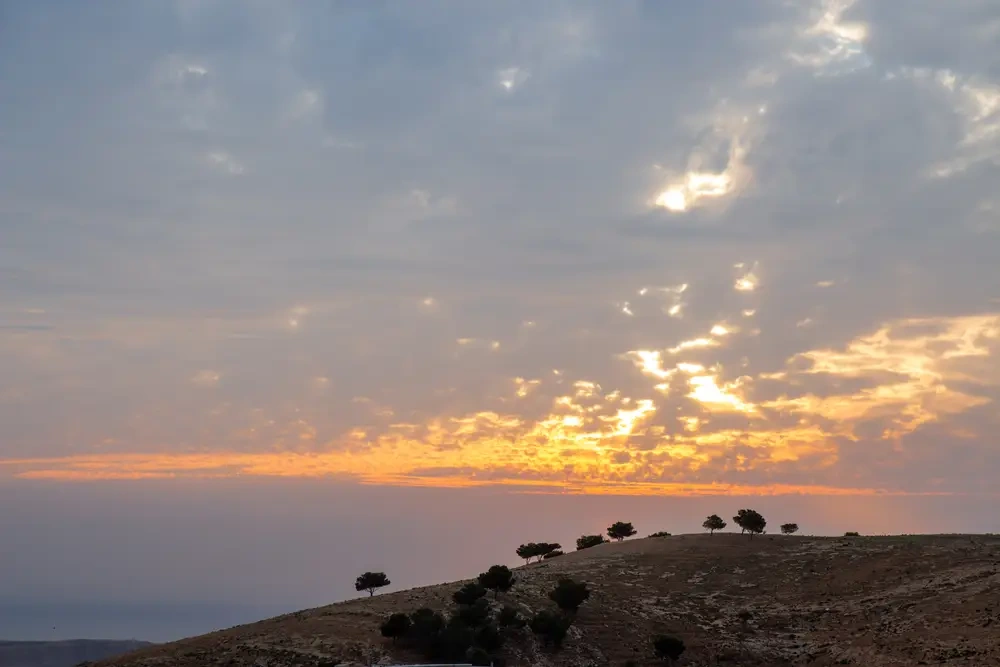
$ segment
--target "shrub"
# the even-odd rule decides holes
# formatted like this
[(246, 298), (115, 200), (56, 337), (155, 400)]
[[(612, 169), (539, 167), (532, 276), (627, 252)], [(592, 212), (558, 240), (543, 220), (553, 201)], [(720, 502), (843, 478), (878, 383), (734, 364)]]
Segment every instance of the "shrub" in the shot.
[(490, 613), (490, 609), (489, 602), (484, 598), (479, 598), (473, 604), (460, 607), (454, 616), (465, 625), (474, 628), (484, 624), (489, 619)]
[(845, 532), (844, 536), (847, 537), (858, 537), (861, 535), (857, 532), (851, 531), (847, 532)]
[(667, 662), (672, 665), (681, 655), (685, 649), (684, 642), (680, 639), (672, 636), (663, 635), (653, 638), (653, 647), (656, 657)]
[(600, 535), (584, 535), (576, 540), (576, 546), (577, 550), (581, 550), (599, 545), (605, 543), (605, 539)]
[(794, 523), (787, 523), (781, 525), (780, 529), (782, 534), (788, 535), (793, 534), (799, 530), (798, 524)]
[(525, 626), (527, 622), (520, 614), (518, 610), (511, 606), (504, 606), (500, 611), (498, 615), (497, 622), (501, 628), (519, 629)]
[(672, 533), (664, 531), (659, 531), (649, 535), (650, 539), (651, 538), (670, 537)]
[(542, 558), (547, 560), (548, 559), (554, 558), (565, 554), (563, 551), (557, 549), (545, 554)]
[(376, 589), (390, 585), (391, 583), (384, 572), (366, 572), (356, 578), (355, 587), (357, 591), (367, 590), (371, 597)]
[(536, 634), (540, 636), (546, 646), (552, 646), (557, 649), (561, 647), (563, 641), (572, 623), (571, 619), (551, 611), (544, 610), (537, 613), (532, 619), (530, 623), (531, 630)]
[(452, 618), (437, 634), (425, 650), (426, 657), (433, 660), (457, 661), (464, 658), (473, 645), (475, 634), (474, 630), (466, 626), (458, 619)]
[(589, 598), (590, 592), (587, 587), (586, 583), (578, 582), (568, 578), (564, 578), (559, 580), (555, 588), (549, 593), (549, 597), (560, 609), (573, 613)]
[(755, 534), (759, 534), (764, 532), (766, 525), (766, 519), (757, 511), (750, 509), (740, 509), (737, 515), (733, 519), (735, 523), (741, 527), (741, 532), (749, 532), (751, 540)]
[(492, 663), (491, 657), (487, 651), (479, 647), (471, 647), (466, 654), (466, 659), (472, 666), (478, 666), (489, 667)]
[(487, 594), (487, 589), (477, 581), (475, 582), (469, 582), (464, 585), (457, 591), (452, 596), (454, 603), (461, 605), (471, 605)]
[(429, 608), (422, 608), (410, 613), (410, 629), (408, 633), (418, 648), (429, 654), (433, 651), (440, 634), (446, 626), (445, 618), (439, 613)]
[(607, 529), (607, 535), (611, 538), (620, 541), (637, 533), (632, 524), (627, 522), (616, 522)]
[(382, 637), (391, 638), (394, 643), (398, 638), (406, 635), (411, 626), (411, 622), (410, 617), (403, 613), (393, 613), (380, 627)]
[(496, 626), (491, 624), (487, 624), (478, 630), (474, 640), (475, 644), (491, 654), (500, 649), (503, 644), (503, 637)]
[(478, 580), (480, 584), (494, 592), (495, 599), (499, 593), (508, 591), (513, 587), (515, 580), (511, 571), (506, 565), (495, 565), (490, 567), (488, 571), (480, 574)]
[(722, 518), (714, 514), (706, 518), (702, 525), (704, 529), (710, 530), (710, 534), (714, 534), (715, 530), (721, 530), (725, 528), (727, 524)]

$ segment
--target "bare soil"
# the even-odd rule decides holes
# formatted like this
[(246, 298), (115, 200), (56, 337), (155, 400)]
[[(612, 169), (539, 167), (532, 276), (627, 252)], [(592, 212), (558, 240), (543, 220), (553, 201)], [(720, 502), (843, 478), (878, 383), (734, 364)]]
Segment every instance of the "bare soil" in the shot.
[[(639, 539), (596, 547), (516, 569), (517, 585), (499, 601), (519, 606), (526, 615), (552, 606), (546, 595), (560, 577), (588, 582), (593, 594), (580, 611), (561, 652), (546, 652), (526, 628), (505, 645), (508, 666), (593, 667), (655, 664), (649, 639), (658, 633), (681, 637), (688, 648), (678, 665), (709, 666), (854, 665), (872, 667), (931, 665), (1000, 666), (1000, 536), (915, 536), (828, 538), (718, 534)], [(393, 611), (409, 612), (425, 606), (448, 612), (453, 606), (451, 595), (464, 581), (337, 603), (152, 648), (96, 664), (106, 667), (198, 667), (217, 665), (265, 667), (322, 666), (351, 663), (388, 665), (421, 660), (380, 637), (379, 624)]]

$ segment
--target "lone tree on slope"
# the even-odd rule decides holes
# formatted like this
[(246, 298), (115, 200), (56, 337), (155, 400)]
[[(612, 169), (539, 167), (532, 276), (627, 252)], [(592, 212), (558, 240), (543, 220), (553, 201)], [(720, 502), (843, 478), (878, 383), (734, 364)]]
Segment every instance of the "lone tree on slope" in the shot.
[(559, 608), (570, 613), (575, 613), (578, 609), (590, 596), (590, 592), (585, 582), (577, 582), (568, 578), (564, 578), (559, 580), (555, 588), (549, 594), (549, 598), (556, 603)]
[(494, 565), (489, 568), (489, 570), (478, 575), (478, 580), (481, 585), (494, 592), (494, 600), (499, 593), (508, 591), (513, 587), (515, 580), (511, 571), (506, 565)]
[(704, 529), (710, 530), (710, 534), (714, 534), (714, 530), (721, 530), (725, 528), (727, 524), (720, 516), (713, 514), (706, 518), (702, 525)]
[(787, 523), (781, 525), (780, 529), (782, 534), (788, 535), (793, 534), (798, 531), (799, 527), (796, 523)]
[(619, 542), (628, 537), (634, 536), (637, 532), (631, 523), (625, 522), (616, 522), (607, 529), (607, 533), (609, 537), (618, 541)]
[(390, 585), (391, 582), (384, 572), (366, 572), (356, 578), (355, 587), (358, 592), (368, 590), (371, 597), (377, 589), (383, 587)]
[(741, 527), (741, 533), (748, 531), (752, 540), (754, 534), (758, 534), (763, 533), (767, 523), (765, 518), (757, 511), (750, 509), (740, 509), (737, 514), (733, 519), (735, 523)]
[(599, 545), (605, 543), (605, 539), (600, 535), (584, 535), (576, 540), (576, 549), (581, 550)]
[(546, 543), (529, 543), (520, 545), (516, 551), (517, 555), (525, 560), (526, 564), (531, 562), (531, 558), (535, 558), (539, 561), (549, 554), (557, 550), (561, 549), (561, 545), (557, 543)]

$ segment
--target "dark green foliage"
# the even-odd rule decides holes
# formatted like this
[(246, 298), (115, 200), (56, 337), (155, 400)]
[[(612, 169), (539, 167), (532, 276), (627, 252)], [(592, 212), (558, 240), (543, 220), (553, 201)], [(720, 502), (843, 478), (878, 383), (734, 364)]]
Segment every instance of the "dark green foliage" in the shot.
[(456, 618), (452, 618), (447, 623), (437, 634), (425, 648), (426, 657), (433, 660), (456, 661), (463, 659), (474, 643), (475, 631)]
[(480, 574), (478, 580), (480, 584), (494, 592), (495, 599), (499, 593), (508, 591), (513, 587), (515, 580), (511, 571), (506, 565), (495, 565), (490, 567), (488, 571)]
[(740, 509), (737, 515), (733, 517), (734, 522), (741, 527), (741, 532), (749, 532), (751, 539), (756, 534), (764, 533), (766, 525), (766, 520), (761, 514), (754, 510), (750, 509)]
[(607, 529), (607, 535), (611, 538), (620, 541), (637, 533), (632, 524), (627, 522), (616, 522)]
[(659, 531), (649, 535), (650, 539), (651, 538), (670, 537), (672, 533), (664, 531)]
[(474, 628), (484, 624), (489, 619), (490, 613), (490, 609), (489, 602), (484, 598), (479, 598), (474, 604), (460, 607), (454, 617), (458, 619), (465, 625)]
[(539, 561), (548, 554), (561, 548), (561, 545), (557, 543), (546, 543), (533, 543), (523, 544), (518, 547), (516, 552), (519, 557), (525, 559), (526, 563), (530, 563), (531, 559), (535, 558)]
[(394, 613), (381, 625), (380, 629), (383, 637), (390, 638), (395, 642), (397, 638), (405, 636), (411, 627), (411, 622), (410, 617), (403, 613)]
[(356, 578), (355, 587), (357, 591), (367, 590), (370, 596), (374, 595), (375, 590), (382, 587), (390, 585), (391, 583), (384, 572), (366, 572)]
[(780, 528), (782, 533), (788, 535), (793, 534), (798, 531), (799, 527), (796, 523), (785, 523), (787, 524), (782, 524)]
[(478, 666), (489, 667), (492, 663), (491, 657), (487, 651), (479, 647), (473, 647), (467, 650), (465, 658), (472, 666)]
[(654, 654), (660, 659), (672, 664), (683, 654), (685, 647), (684, 643), (681, 639), (671, 636), (662, 635), (654, 638), (653, 643)]
[(486, 595), (487, 591), (484, 586), (477, 582), (469, 582), (453, 594), (453, 599), (456, 604), (463, 605), (471, 605), (481, 598)]
[(530, 623), (531, 630), (536, 634), (540, 636), (546, 646), (552, 646), (557, 649), (561, 647), (563, 641), (572, 623), (571, 619), (557, 613), (548, 610), (544, 610), (537, 613), (532, 619)]
[(502, 647), (504, 639), (496, 626), (491, 624), (487, 624), (480, 628), (477, 632), (474, 640), (476, 645), (481, 648), (490, 653), (496, 652)]
[(707, 517), (701, 526), (705, 529), (710, 530), (710, 534), (714, 534), (715, 530), (721, 530), (725, 528), (727, 524), (720, 516), (714, 514)]
[(558, 549), (557, 549), (545, 554), (542, 558), (547, 560), (548, 559), (554, 558), (559, 556), (564, 555), (564, 552)]
[(410, 635), (419, 645), (427, 645), (431, 643), (436, 636), (445, 626), (445, 619), (441, 614), (428, 608), (422, 608), (411, 613), (410, 618), (411, 624), (410, 631)]
[(576, 549), (581, 550), (605, 543), (603, 536), (599, 535), (584, 535), (576, 540)]
[(518, 610), (514, 607), (505, 605), (500, 611), (498, 615), (497, 622), (501, 628), (519, 629), (525, 626), (527, 622), (520, 614)]
[(574, 612), (589, 598), (590, 592), (587, 587), (586, 583), (578, 582), (568, 578), (564, 578), (559, 580), (555, 588), (549, 594), (549, 598), (556, 603), (559, 608), (565, 611)]
[(844, 536), (847, 537), (858, 537), (861, 535), (857, 532), (851, 531), (847, 532), (845, 532)]

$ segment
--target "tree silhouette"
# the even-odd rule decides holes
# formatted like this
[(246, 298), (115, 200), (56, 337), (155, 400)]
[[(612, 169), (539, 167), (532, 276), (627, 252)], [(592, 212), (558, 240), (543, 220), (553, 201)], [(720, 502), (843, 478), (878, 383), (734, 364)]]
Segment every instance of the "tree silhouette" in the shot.
[(391, 582), (384, 572), (365, 572), (356, 579), (355, 585), (356, 591), (362, 591), (367, 590), (372, 597), (376, 589), (390, 585)]
[(706, 518), (702, 525), (704, 529), (710, 530), (710, 534), (714, 534), (715, 530), (721, 530), (725, 528), (727, 524), (722, 518), (715, 514), (713, 514)]
[(672, 665), (679, 659), (680, 655), (684, 652), (685, 648), (684, 642), (678, 638), (671, 636), (662, 635), (654, 638), (653, 643), (654, 653), (656, 657), (667, 662), (667, 664)]
[(590, 596), (590, 592), (587, 587), (586, 583), (578, 582), (568, 578), (564, 578), (559, 580), (555, 588), (549, 594), (549, 598), (556, 603), (559, 608), (570, 613), (575, 613), (578, 609)]
[(605, 539), (600, 535), (584, 535), (576, 540), (576, 549), (581, 550), (605, 543)]
[(481, 584), (477, 582), (469, 582), (453, 594), (453, 600), (456, 604), (463, 605), (472, 605), (479, 599), (486, 595), (487, 589)]
[(785, 523), (787, 524), (782, 524), (780, 528), (782, 533), (788, 535), (793, 534), (798, 531), (799, 527), (796, 523)]
[(506, 565), (495, 565), (490, 567), (488, 571), (480, 574), (478, 578), (479, 583), (486, 588), (493, 591), (495, 600), (499, 593), (508, 591), (513, 587), (515, 580), (511, 571)]
[(410, 617), (403, 613), (394, 613), (382, 624), (380, 628), (382, 636), (389, 638), (395, 643), (398, 638), (406, 635), (411, 626), (411, 622)]
[(545, 645), (552, 645), (557, 649), (561, 647), (563, 641), (572, 623), (571, 619), (560, 614), (546, 610), (542, 610), (535, 615), (531, 620), (530, 625), (532, 631), (541, 636)]
[(561, 545), (557, 543), (546, 543), (529, 543), (520, 545), (516, 550), (517, 555), (525, 560), (526, 564), (531, 562), (531, 558), (535, 558), (540, 561), (547, 555), (557, 550), (561, 549)]
[(754, 534), (758, 534), (763, 533), (766, 526), (766, 519), (757, 511), (750, 509), (740, 509), (737, 514), (733, 519), (735, 523), (741, 527), (741, 533), (748, 531), (752, 540)]
[(631, 523), (623, 522), (616, 522), (607, 529), (608, 536), (620, 542), (626, 538), (635, 535), (637, 532)]

